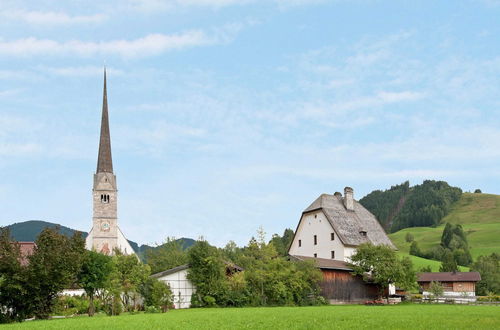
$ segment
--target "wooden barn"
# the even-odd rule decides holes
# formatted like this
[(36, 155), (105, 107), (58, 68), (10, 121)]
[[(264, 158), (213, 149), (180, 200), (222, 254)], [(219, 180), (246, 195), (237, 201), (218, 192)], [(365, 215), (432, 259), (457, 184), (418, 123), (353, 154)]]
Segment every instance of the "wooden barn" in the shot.
[(342, 261), (329, 259), (300, 256), (290, 256), (298, 260), (314, 260), (318, 268), (322, 271), (323, 279), (320, 284), (321, 288), (321, 295), (332, 304), (349, 303), (357, 303), (376, 300), (380, 294), (379, 287), (373, 284), (367, 283), (363, 280), (361, 276), (356, 276), (352, 274), (352, 270), (347, 263)]
[(431, 295), (430, 290), (430, 285), (432, 281), (440, 283), (443, 288), (444, 293), (443, 294), (444, 297), (475, 297), (475, 284), (482, 279), (479, 272), (425, 272), (423, 273), (419, 273), (417, 281), (424, 296)]

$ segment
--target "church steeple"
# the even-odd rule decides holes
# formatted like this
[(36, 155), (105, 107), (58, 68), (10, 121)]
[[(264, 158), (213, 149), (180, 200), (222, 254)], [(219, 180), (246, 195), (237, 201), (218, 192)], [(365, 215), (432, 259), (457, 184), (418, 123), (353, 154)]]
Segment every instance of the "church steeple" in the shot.
[(104, 81), (103, 96), (102, 115), (101, 124), (100, 139), (98, 157), (97, 168), (96, 173), (104, 172), (113, 173), (112, 158), (111, 152), (110, 133), (109, 126), (108, 109), (107, 98), (106, 75), (106, 69), (104, 69)]

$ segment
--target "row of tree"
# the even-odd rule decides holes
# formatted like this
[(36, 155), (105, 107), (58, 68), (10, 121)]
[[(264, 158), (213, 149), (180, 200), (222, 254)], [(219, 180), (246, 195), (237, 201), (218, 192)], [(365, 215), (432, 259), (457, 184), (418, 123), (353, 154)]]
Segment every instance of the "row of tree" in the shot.
[[(40, 319), (48, 318), (52, 313), (62, 291), (71, 288), (83, 288), (87, 295), (89, 306), (89, 315), (93, 315), (96, 308), (104, 311), (111, 315), (119, 314), (123, 308), (130, 311), (146, 306), (165, 307), (171, 305), (171, 293), (168, 286), (151, 278), (150, 266), (141, 263), (135, 256), (126, 256), (119, 253), (112, 257), (85, 250), (85, 241), (79, 233), (68, 237), (53, 229), (45, 229), (38, 236), (33, 254), (26, 256), (21, 255), (20, 245), (11, 241), (9, 230), (5, 228), (0, 228), (0, 323), (20, 321), (33, 316)], [(22, 259), (27, 259), (27, 264), (23, 266)]]
[(447, 223), (444, 228), (443, 231), (440, 244), (427, 251), (422, 250), (409, 232), (405, 238), (407, 242), (411, 242), (409, 254), (417, 256), (441, 261), (442, 265), (440, 271), (448, 272), (458, 270), (458, 265), (465, 266), (470, 266), (472, 262), (472, 258), (468, 244), (467, 237), (460, 224), (453, 224)]
[(459, 200), (462, 194), (461, 188), (451, 186), (446, 182), (442, 181), (426, 180), (420, 185), (410, 186), (408, 181), (384, 191), (378, 190), (374, 191), (361, 199), (360, 203), (367, 208), (370, 212), (374, 214), (386, 230), (393, 232), (410, 227), (433, 226), (437, 225), (449, 212), (453, 203)]
[[(287, 255), (287, 251), (293, 237), (293, 230), (286, 229), (282, 236), (275, 234), (270, 241), (266, 242), (264, 232), (260, 229), (256, 238), (252, 238), (246, 246), (238, 247), (234, 242), (230, 242), (223, 248), (216, 248), (203, 240), (197, 241), (195, 245), (185, 252), (174, 239), (170, 239), (161, 248), (151, 252), (146, 260), (152, 269), (162, 270), (188, 263), (190, 267), (188, 271), (188, 277), (197, 288), (197, 292), (192, 298), (192, 306), (259, 306), (320, 304), (325, 301), (319, 294), (322, 275), (312, 262), (307, 262), (290, 259)], [(378, 284), (383, 294), (391, 282), (409, 290), (416, 287), (415, 273), (409, 258), (398, 258), (394, 250), (386, 246), (375, 246), (365, 244), (358, 247), (353, 263), (354, 274), (360, 275), (368, 282)], [(237, 271), (241, 267), (244, 271)]]
[(291, 262), (286, 256), (289, 244), (293, 236), (293, 231), (287, 229), (283, 236), (274, 235), (270, 242), (266, 242), (264, 232), (260, 230), (257, 239), (252, 238), (246, 247), (238, 247), (232, 240), (223, 248), (218, 248), (210, 245), (207, 241), (200, 239), (191, 247), (187, 250), (183, 250), (179, 243), (170, 238), (161, 248), (148, 252), (146, 261), (154, 271), (159, 271), (185, 264), (189, 264), (188, 277), (197, 289), (192, 298), (192, 307), (229, 306), (264, 306), (287, 305), (306, 305), (323, 303), (324, 299), (319, 294), (319, 282), (321, 278), (321, 273), (312, 263), (300, 261)]

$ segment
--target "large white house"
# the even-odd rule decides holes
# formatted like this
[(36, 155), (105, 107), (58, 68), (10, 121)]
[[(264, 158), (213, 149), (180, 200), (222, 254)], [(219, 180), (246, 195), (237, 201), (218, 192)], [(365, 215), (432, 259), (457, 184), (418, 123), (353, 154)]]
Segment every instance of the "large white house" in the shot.
[(375, 245), (386, 245), (395, 248), (374, 215), (372, 214), (358, 202), (354, 200), (352, 187), (345, 187), (344, 192), (344, 197), (338, 192), (332, 195), (328, 194), (322, 194), (308, 207), (303, 211), (289, 250), (290, 255), (349, 261), (349, 257), (355, 253), (356, 247), (363, 243), (369, 242)]
[[(315, 260), (317, 266), (323, 272), (323, 279), (320, 284), (323, 296), (332, 303), (360, 302), (374, 299), (378, 296), (379, 290), (374, 284), (366, 283), (358, 276), (352, 276), (352, 270), (348, 264), (357, 247), (364, 243), (371, 243), (375, 245), (385, 245), (395, 248), (376, 218), (358, 202), (354, 200), (352, 187), (345, 187), (344, 192), (344, 197), (338, 192), (332, 195), (328, 194), (322, 194), (308, 207), (303, 211), (296, 229), (294, 237), (288, 251), (292, 258), (300, 260)], [(392, 285), (388, 293), (395, 293)]]

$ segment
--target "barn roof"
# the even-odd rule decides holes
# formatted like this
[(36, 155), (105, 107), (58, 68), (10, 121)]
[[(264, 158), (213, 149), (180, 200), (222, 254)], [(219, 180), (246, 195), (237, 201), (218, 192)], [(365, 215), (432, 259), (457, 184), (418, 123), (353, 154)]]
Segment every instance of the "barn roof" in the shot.
[(151, 277), (155, 278), (159, 278), (168, 275), (173, 274), (178, 272), (189, 268), (189, 265), (187, 264), (179, 266), (166, 270), (158, 273), (152, 274)]
[(348, 265), (346, 262), (338, 260), (329, 259), (321, 258), (317, 258), (304, 256), (292, 255), (291, 257), (298, 260), (305, 261), (312, 260), (314, 261), (316, 266), (321, 269), (330, 269), (343, 270), (352, 271), (352, 270)]
[(417, 282), (429, 282), (433, 281), (446, 282), (476, 282), (481, 280), (480, 272), (425, 272), (420, 274), (419, 272)]
[[(322, 210), (329, 222), (344, 244), (348, 245), (357, 246), (364, 243), (371, 243), (375, 245), (386, 245), (396, 248), (387, 236), (384, 230), (373, 214), (372, 214), (358, 202), (354, 200), (354, 211), (348, 211), (344, 205), (344, 199), (340, 194), (336, 195), (322, 194), (308, 207), (302, 212), (305, 213), (318, 210)], [(366, 233), (366, 236), (361, 233)]]

